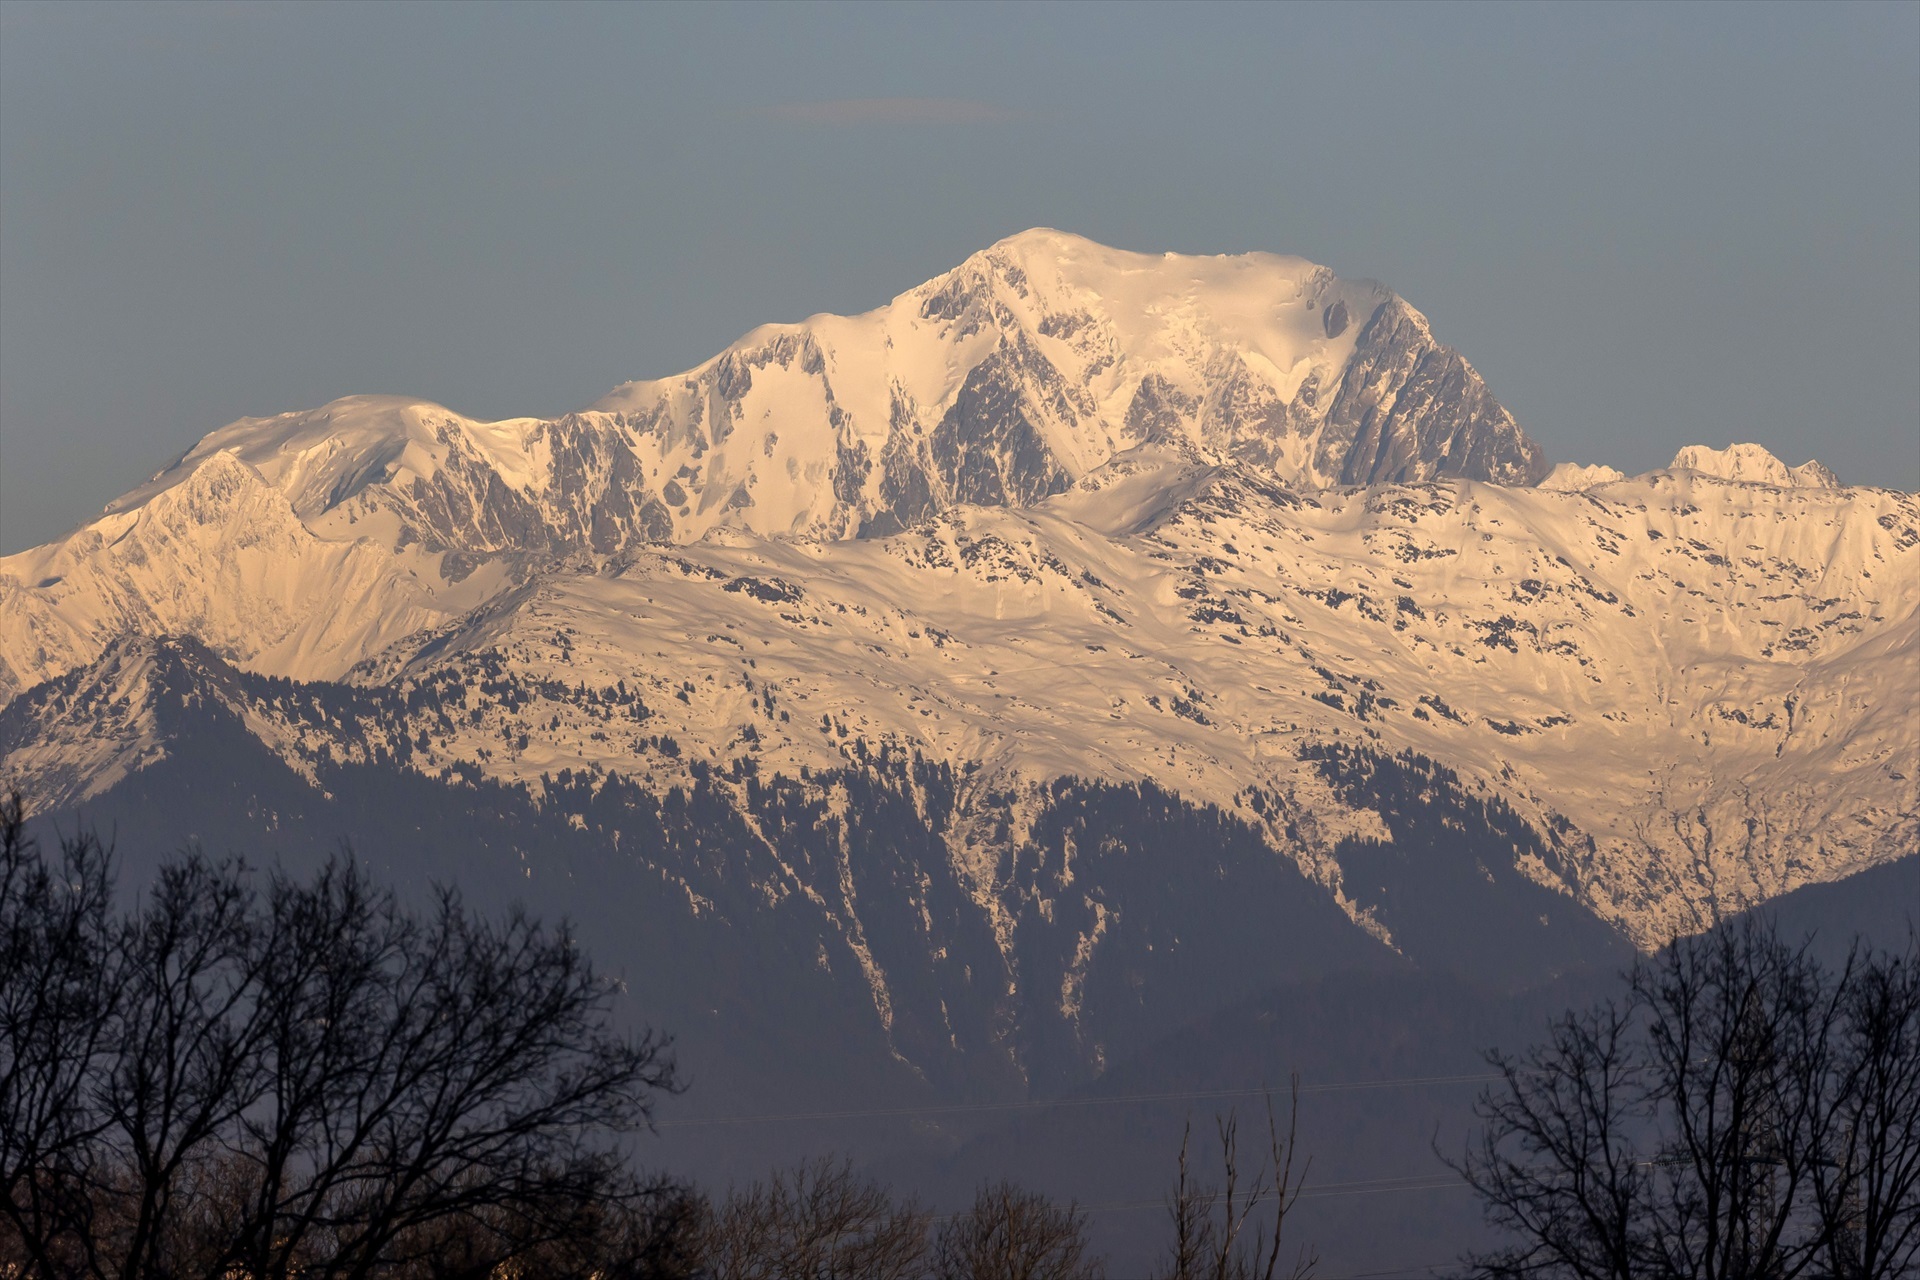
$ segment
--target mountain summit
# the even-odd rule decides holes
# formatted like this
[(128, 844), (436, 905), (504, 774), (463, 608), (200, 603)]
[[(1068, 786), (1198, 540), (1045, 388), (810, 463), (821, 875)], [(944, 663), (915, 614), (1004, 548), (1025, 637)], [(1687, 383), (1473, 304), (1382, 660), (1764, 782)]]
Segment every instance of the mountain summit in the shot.
[(1672, 468), (1691, 470), (1729, 480), (1792, 488), (1838, 488), (1841, 484), (1833, 472), (1816, 459), (1797, 466), (1790, 466), (1760, 445), (1748, 443), (1734, 443), (1720, 450), (1698, 445), (1683, 446), (1673, 461)]

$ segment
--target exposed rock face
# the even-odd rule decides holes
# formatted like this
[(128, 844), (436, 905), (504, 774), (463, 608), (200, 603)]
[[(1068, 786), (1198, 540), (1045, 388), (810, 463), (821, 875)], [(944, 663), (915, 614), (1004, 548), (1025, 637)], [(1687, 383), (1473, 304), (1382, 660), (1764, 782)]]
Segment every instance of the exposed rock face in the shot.
[[(934, 472), (951, 504), (1024, 507), (1068, 488), (1073, 479), (1048, 445), (1044, 431), (1045, 407), (1069, 417), (1073, 409), (1062, 394), (1059, 373), (1036, 351), (1017, 338), (976, 365), (929, 439)], [(901, 524), (911, 523), (906, 511), (891, 512)], [(1031, 390), (1037, 390), (1046, 398), (1037, 404)]]
[(1534, 485), (1548, 474), (1544, 454), (1492, 395), (1472, 367), (1454, 351), (1434, 342), (1424, 318), (1396, 297), (1381, 303), (1365, 326), (1330, 407), (1320, 452), (1325, 470), (1338, 466), (1342, 484), (1402, 482), (1456, 476), (1512, 485)]

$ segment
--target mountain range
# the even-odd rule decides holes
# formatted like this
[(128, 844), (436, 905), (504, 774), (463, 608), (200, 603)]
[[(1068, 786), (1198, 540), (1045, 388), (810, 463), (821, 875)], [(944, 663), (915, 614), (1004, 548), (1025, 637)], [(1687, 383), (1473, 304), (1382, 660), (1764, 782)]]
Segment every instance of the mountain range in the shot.
[(300, 860), (346, 841), (402, 879), (452, 878), (567, 909), (629, 974), (638, 1004), (704, 1054), (718, 1111), (775, 1088), (807, 1097), (1002, 1098), (1084, 1089), (1192, 1021), (1319, 972), (1427, 970), (1509, 990), (1608, 965), (1758, 903), (1898, 860), (1920, 848), (1920, 501), (1744, 446), (1682, 448), (1670, 468), (1639, 475), (1548, 461), (1467, 363), (1394, 293), (1292, 257), (1131, 255), (1048, 230), (1013, 236), (869, 314), (761, 327), (685, 375), (628, 385), (565, 417), (482, 423), (421, 401), (366, 396), (220, 428), (69, 538), (0, 560), (0, 772), (46, 816), (118, 821), (132, 850), (196, 840)]

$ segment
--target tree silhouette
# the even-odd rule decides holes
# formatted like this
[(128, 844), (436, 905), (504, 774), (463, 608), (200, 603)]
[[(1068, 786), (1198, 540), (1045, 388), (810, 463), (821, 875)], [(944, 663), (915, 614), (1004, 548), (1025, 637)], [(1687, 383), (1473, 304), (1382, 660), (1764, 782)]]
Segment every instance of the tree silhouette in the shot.
[(1875, 952), (1856, 945), (1837, 971), (1820, 966), (1805, 945), (1789, 945), (1765, 918), (1748, 917), (1707, 935), (1677, 940), (1659, 956), (1635, 965), (1626, 997), (1569, 1013), (1553, 1025), (1546, 1041), (1517, 1056), (1488, 1054), (1505, 1079), (1480, 1099), (1481, 1134), (1454, 1166), (1480, 1195), (1489, 1220), (1519, 1242), (1472, 1259), (1479, 1274), (1617, 1280), (1646, 1276), (1791, 1280), (1800, 1276), (1871, 1278), (1910, 1275), (1920, 1253), (1920, 950), (1911, 936), (1903, 952)]
[(1085, 1214), (1071, 1203), (1060, 1207), (1044, 1196), (1004, 1180), (980, 1187), (970, 1212), (951, 1217), (935, 1235), (931, 1273), (935, 1280), (1098, 1280), (1104, 1273), (1101, 1260), (1092, 1253)]
[(168, 864), (133, 912), (113, 913), (109, 853), (89, 834), (66, 839), (54, 867), (25, 833), (17, 796), (0, 809), (0, 1207), (19, 1259), (46, 1275), (321, 1277), (439, 1273), (450, 1252), (470, 1255), (478, 1273), (539, 1250), (599, 1251), (674, 1198), (672, 1187), (635, 1180), (618, 1137), (648, 1123), (655, 1097), (677, 1087), (667, 1041), (652, 1033), (623, 1038), (607, 1028), (616, 985), (596, 972), (565, 927), (548, 928), (519, 912), (484, 920), (443, 891), (425, 913), (406, 908), (342, 857), (305, 883), (272, 874), (261, 891), (244, 865), (189, 853)]
[[(1216, 1119), (1216, 1135), (1220, 1149), (1222, 1180), (1218, 1186), (1198, 1180), (1190, 1165), (1191, 1124), (1183, 1134), (1174, 1187), (1167, 1201), (1172, 1237), (1167, 1264), (1167, 1280), (1273, 1280), (1277, 1274), (1295, 1280), (1310, 1276), (1319, 1259), (1311, 1248), (1300, 1250), (1284, 1273), (1280, 1271), (1287, 1219), (1304, 1189), (1307, 1165), (1295, 1176), (1299, 1081), (1292, 1082), (1287, 1128), (1283, 1136), (1271, 1096), (1266, 1099), (1267, 1150), (1257, 1153), (1251, 1165), (1243, 1163), (1237, 1111)], [(1270, 1205), (1272, 1213), (1270, 1226), (1254, 1229)]]

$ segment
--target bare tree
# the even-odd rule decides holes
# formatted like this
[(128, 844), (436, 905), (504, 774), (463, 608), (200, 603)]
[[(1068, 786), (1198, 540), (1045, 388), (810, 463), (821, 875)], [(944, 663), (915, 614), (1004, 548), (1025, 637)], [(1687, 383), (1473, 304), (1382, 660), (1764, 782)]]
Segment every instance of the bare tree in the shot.
[(241, 868), (192, 856), (164, 868), (146, 903), (115, 932), (121, 959), (114, 972), (122, 1001), (110, 1057), (91, 1090), (111, 1146), (102, 1161), (124, 1172), (127, 1183), (114, 1197), (114, 1233), (99, 1232), (119, 1260), (114, 1269), (123, 1275), (154, 1275), (173, 1269), (162, 1250), (181, 1219), (176, 1197), (221, 1147), (221, 1139), (261, 1097), (263, 1080), (262, 1035), (268, 1018), (259, 980), (265, 962), (259, 926)]
[[(546, 1207), (549, 1222), (565, 1229), (550, 1231), (547, 1239), (532, 1241), (516, 1236), (517, 1216), (483, 1211), (413, 1229), (405, 1251), (411, 1262), (381, 1269), (382, 1276), (400, 1280), (500, 1280), (504, 1277), (589, 1277), (600, 1280), (705, 1280), (694, 1250), (698, 1200), (683, 1187), (663, 1180), (646, 1189), (650, 1194), (640, 1197), (595, 1198)], [(510, 1250), (502, 1251), (502, 1240), (512, 1241)]]
[(542, 1243), (571, 1229), (577, 1206), (623, 1195), (624, 1159), (597, 1135), (627, 1131), (649, 1119), (653, 1094), (674, 1087), (671, 1061), (657, 1037), (623, 1040), (602, 1030), (613, 988), (597, 976), (566, 930), (549, 931), (516, 910), (499, 923), (476, 920), (447, 892), (424, 921), (398, 909), (390, 895), (373, 895), (353, 870), (336, 864), (307, 889), (276, 879), (266, 913), (272, 961), (263, 977), (273, 1045), (263, 1097), (244, 1120), (245, 1150), (259, 1154), (253, 1209), (242, 1237), (253, 1256), (237, 1260), (263, 1274), (283, 1272), (306, 1240), (324, 1240), (330, 1274), (357, 1276), (405, 1259), (408, 1233), (430, 1222), (459, 1218), (492, 1224), (502, 1242)]
[[(1271, 1095), (1266, 1099), (1267, 1145), (1249, 1170), (1242, 1164), (1237, 1111), (1215, 1119), (1223, 1180), (1218, 1184), (1202, 1182), (1190, 1166), (1191, 1122), (1183, 1136), (1174, 1188), (1167, 1203), (1173, 1238), (1167, 1273), (1168, 1280), (1274, 1280), (1282, 1259), (1286, 1219), (1304, 1189), (1307, 1165), (1296, 1179), (1293, 1173), (1297, 1134), (1298, 1078), (1292, 1082), (1288, 1127), (1283, 1138)], [(1290, 1264), (1288, 1280), (1304, 1280), (1318, 1263), (1311, 1249), (1301, 1249)], [(1270, 1225), (1254, 1229), (1271, 1208)]]
[(1905, 1274), (1920, 1253), (1920, 1004), (1912, 941), (1904, 957), (1855, 950), (1837, 971), (1826, 971), (1803, 946), (1788, 945), (1765, 920), (1750, 918), (1702, 937), (1682, 939), (1632, 971), (1627, 998), (1568, 1014), (1552, 1026), (1547, 1040), (1518, 1057), (1490, 1054), (1504, 1081), (1480, 1099), (1481, 1134), (1455, 1167), (1481, 1197), (1489, 1220), (1519, 1242), (1473, 1259), (1482, 1274), (1616, 1280), (1645, 1275), (1782, 1280), (1804, 1275), (1879, 1277)]
[(50, 868), (22, 832), (17, 801), (0, 811), (0, 1129), (5, 1219), (23, 1260), (46, 1275), (324, 1277), (436, 1273), (457, 1252), (483, 1273), (520, 1257), (597, 1256), (594, 1270), (614, 1276), (644, 1253), (670, 1273), (672, 1246), (645, 1233), (686, 1225), (671, 1186), (635, 1180), (618, 1137), (648, 1123), (654, 1097), (677, 1087), (667, 1042), (651, 1033), (625, 1038), (606, 1029), (615, 986), (596, 973), (565, 928), (548, 929), (518, 912), (482, 920), (445, 892), (425, 916), (406, 909), (341, 859), (306, 884), (274, 875), (261, 896), (243, 866), (190, 854), (167, 866), (135, 912), (113, 916), (107, 856), (89, 837), (65, 842), (62, 868)]
[(971, 1211), (950, 1218), (935, 1236), (932, 1273), (938, 1280), (1096, 1280), (1104, 1274), (1101, 1260), (1091, 1252), (1086, 1216), (1073, 1202), (1061, 1207), (1042, 1195), (1005, 1181), (980, 1187)]
[(1835, 1277), (1880, 1277), (1913, 1270), (1920, 1249), (1920, 949), (1911, 938), (1905, 954), (1871, 956), (1852, 973), (1853, 981), (1845, 987), (1839, 1035), (1833, 1049), (1836, 1102), (1822, 1158), (1813, 1164), (1814, 1192), (1821, 1218), (1832, 1226), (1826, 1270)]
[(910, 1280), (923, 1274), (927, 1243), (927, 1220), (912, 1200), (896, 1204), (885, 1187), (855, 1175), (850, 1160), (822, 1157), (789, 1169), (775, 1170), (767, 1180), (731, 1192), (717, 1207), (710, 1208), (700, 1237), (699, 1256), (706, 1273), (716, 1280)]
[(99, 1175), (93, 1164), (106, 1119), (90, 1106), (90, 1086), (107, 1054), (119, 1004), (109, 932), (111, 893), (108, 852), (89, 834), (63, 840), (59, 862), (51, 867), (25, 829), (22, 799), (15, 793), (0, 802), (0, 1216), (4, 1216), (8, 1249), (20, 1263), (48, 1275), (97, 1265), (89, 1188)]
[(1481, 1269), (1497, 1275), (1553, 1274), (1589, 1280), (1631, 1280), (1649, 1253), (1641, 1207), (1650, 1199), (1651, 1165), (1637, 1146), (1648, 1092), (1645, 1068), (1633, 1050), (1631, 1012), (1610, 1002), (1553, 1024), (1547, 1042), (1518, 1058), (1488, 1055), (1505, 1079), (1502, 1087), (1485, 1093), (1476, 1108), (1483, 1126), (1479, 1146), (1457, 1167), (1483, 1200), (1490, 1223), (1527, 1241), (1526, 1246), (1476, 1260)]

